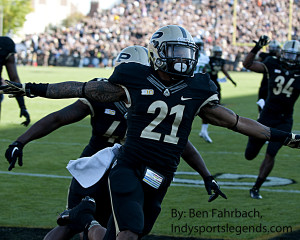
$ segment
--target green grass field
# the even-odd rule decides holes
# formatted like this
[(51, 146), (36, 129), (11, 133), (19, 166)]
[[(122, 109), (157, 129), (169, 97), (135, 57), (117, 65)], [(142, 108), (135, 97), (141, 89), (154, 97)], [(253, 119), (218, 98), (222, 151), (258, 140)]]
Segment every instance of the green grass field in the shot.
[[(200, 152), (212, 174), (216, 176), (222, 190), (228, 195), (228, 200), (218, 199), (211, 203), (207, 202), (208, 196), (203, 185), (174, 182), (178, 186), (171, 186), (164, 200), (161, 213), (151, 234), (172, 236), (220, 239), (268, 239), (287, 231), (286, 226), (290, 226), (293, 231), (299, 230), (300, 210), (300, 177), (299, 173), (300, 163), (299, 151), (285, 147), (281, 149), (277, 156), (275, 166), (269, 177), (275, 177), (295, 180), (294, 184), (271, 186), (263, 186), (261, 192), (263, 200), (254, 200), (249, 197), (249, 188), (256, 179), (249, 176), (238, 179), (227, 179), (221, 178), (221, 174), (257, 175), (264, 155), (265, 146), (257, 158), (252, 161), (244, 160), (244, 153), (247, 137), (225, 129), (213, 126), (209, 127), (210, 135), (214, 142), (210, 144), (204, 142), (198, 135), (202, 122), (197, 118), (194, 123), (190, 139)], [(2, 104), (2, 110), (0, 126), (0, 212), (0, 226), (50, 228), (56, 226), (57, 213), (62, 211), (65, 207), (68, 187), (70, 182), (70, 175), (65, 167), (70, 159), (77, 159), (92, 134), (88, 118), (72, 125), (63, 127), (48, 136), (30, 143), (24, 148), (23, 167), (18, 166), (11, 172), (7, 172), (8, 164), (4, 156), (7, 146), (28, 129), (19, 124), (24, 120), (19, 118), (19, 110), (15, 99), (10, 99), (6, 96)], [(239, 84), (235, 88), (230, 82), (222, 83), (223, 104), (242, 116), (257, 119), (257, 111), (256, 101), (259, 83), (262, 77), (258, 74), (230, 72), (232, 78)], [(86, 81), (96, 77), (106, 77), (110, 75), (111, 70), (85, 68), (19, 67), (18, 71), (22, 82), (37, 82)], [(55, 100), (35, 98), (26, 100), (26, 104), (31, 117), (32, 124), (47, 114), (60, 109), (75, 101), (74, 99)], [(293, 131), (300, 133), (300, 101), (295, 107)], [(194, 175), (179, 175), (175, 178), (191, 180), (201, 180), (201, 177)], [(193, 172), (189, 166), (182, 161), (178, 171)], [(248, 214), (248, 216), (224, 215), (224, 211)], [(198, 217), (190, 213), (198, 211)], [(183, 217), (179, 219), (179, 212), (183, 213)]]

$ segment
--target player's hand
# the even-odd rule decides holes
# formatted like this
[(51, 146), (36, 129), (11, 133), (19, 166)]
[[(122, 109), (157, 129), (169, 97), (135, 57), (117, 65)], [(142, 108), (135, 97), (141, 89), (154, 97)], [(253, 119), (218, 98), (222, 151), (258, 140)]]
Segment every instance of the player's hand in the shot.
[(270, 38), (268, 36), (264, 35), (260, 36), (260, 37), (258, 41), (254, 41), (259, 48), (261, 48), (268, 45), (270, 42)]
[(15, 166), (16, 161), (18, 160), (19, 167), (23, 165), (22, 159), (23, 153), (23, 149), (24, 145), (20, 142), (16, 141), (9, 145), (9, 146), (5, 153), (5, 156), (10, 165), (8, 169), (8, 171), (11, 171)]
[[(224, 198), (227, 199), (227, 196), (221, 191), (219, 186), (218, 184), (213, 177), (214, 176), (209, 176), (204, 178), (205, 187), (207, 191), (208, 195), (211, 195), (209, 198), (208, 202), (211, 202), (215, 200), (219, 195)], [(214, 192), (212, 195), (212, 190)]]
[(5, 80), (5, 83), (8, 85), (0, 86), (0, 94), (10, 94), (9, 98), (10, 97), (22, 96), (27, 95), (26, 92), (26, 84), (23, 84), (14, 82), (7, 80)]
[(20, 117), (24, 116), (26, 119), (25, 121), (20, 124), (24, 125), (26, 127), (29, 125), (30, 121), (30, 116), (26, 108), (22, 107), (20, 110)]
[(291, 133), (289, 137), (288, 136), (284, 143), (284, 145), (288, 146), (292, 148), (295, 148), (300, 149), (300, 136), (299, 134), (295, 134)]

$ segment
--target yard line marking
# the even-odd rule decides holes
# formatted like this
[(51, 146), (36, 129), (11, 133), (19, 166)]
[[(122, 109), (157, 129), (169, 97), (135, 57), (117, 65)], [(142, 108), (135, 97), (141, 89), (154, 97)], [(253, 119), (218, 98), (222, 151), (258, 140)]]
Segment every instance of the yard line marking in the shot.
[(46, 174), (42, 174), (26, 173), (22, 173), (10, 172), (0, 171), (0, 174), (12, 175), (27, 176), (37, 177), (54, 178), (70, 179), (73, 177), (71, 176), (66, 176), (56, 175)]
[[(46, 178), (55, 178), (66, 179), (70, 179), (73, 177), (69, 176), (54, 175), (48, 174), (44, 174), (24, 173), (18, 173), (14, 172), (0, 171), (0, 174), (10, 175), (19, 176), (41, 177)], [(273, 189), (261, 188), (261, 190), (271, 192), (291, 193), (299, 193), (300, 195), (300, 190), (291, 190), (277, 189)], [(180, 187), (194, 187), (198, 188), (202, 187), (203, 189), (203, 184), (196, 185), (194, 184), (190, 185), (186, 184), (182, 184), (172, 183), (171, 186)], [(244, 190), (245, 190), (249, 191), (249, 187), (243, 187), (225, 186), (221, 186), (222, 189)]]
[[(290, 190), (278, 189), (274, 189), (260, 188), (260, 190), (271, 192), (275, 192), (290, 193), (299, 193), (300, 195), (300, 190)], [(228, 189), (245, 190), (249, 191), (249, 187), (239, 187), (225, 186), (221, 186), (222, 189)], [(190, 187), (194, 187), (198, 188), (203, 186), (201, 185), (195, 185), (179, 184), (171, 184), (171, 186), (179, 186)]]

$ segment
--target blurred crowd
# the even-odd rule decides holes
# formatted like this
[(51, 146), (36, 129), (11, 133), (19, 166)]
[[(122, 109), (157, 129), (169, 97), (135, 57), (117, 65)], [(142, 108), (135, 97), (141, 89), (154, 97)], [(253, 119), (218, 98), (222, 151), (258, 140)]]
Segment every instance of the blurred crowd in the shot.
[[(236, 33), (234, 29), (234, 0), (124, 0), (122, 4), (116, 6), (109, 10), (103, 10), (96, 12), (91, 17), (86, 17), (72, 27), (59, 27), (40, 34), (28, 35), (18, 46), (18, 64), (31, 65), (75, 66), (106, 67), (112, 67), (119, 51), (125, 47), (132, 45), (139, 45), (146, 46), (153, 32), (164, 25), (173, 24), (184, 26), (193, 36), (202, 38), (205, 44), (205, 50), (208, 56), (213, 45), (220, 45), (223, 50), (223, 58), (232, 63), (234, 70), (240, 70), (238, 63), (245, 52), (249, 51), (249, 47), (245, 46), (234, 45), (233, 43), (249, 43), (258, 39), (260, 35), (265, 34), (282, 43), (288, 39), (289, 23), (289, 1), (267, 0), (239, 0), (236, 9)], [(293, 4), (293, 12), (291, 33), (293, 38), (297, 38), (300, 34), (300, 0), (295, 0)]]

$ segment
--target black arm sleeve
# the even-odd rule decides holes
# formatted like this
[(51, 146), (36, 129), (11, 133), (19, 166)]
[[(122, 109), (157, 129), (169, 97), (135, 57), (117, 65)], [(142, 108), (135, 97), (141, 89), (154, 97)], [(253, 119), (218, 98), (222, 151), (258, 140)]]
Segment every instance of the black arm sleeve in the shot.
[(45, 97), (46, 97), (47, 87), (48, 89), (48, 83), (46, 84), (41, 84), (43, 83), (38, 84), (34, 83), (27, 83), (26, 86), (26, 90), (29, 90), (30, 95)]

